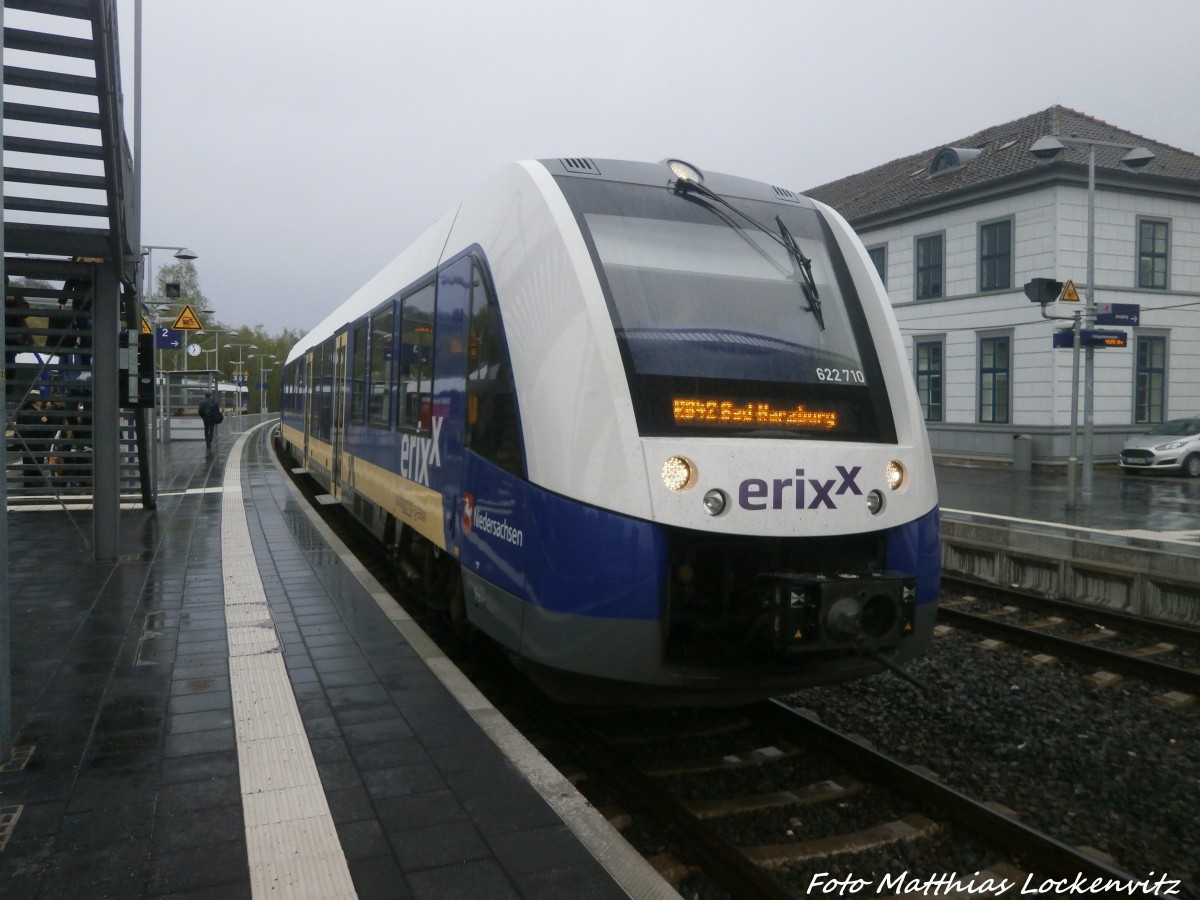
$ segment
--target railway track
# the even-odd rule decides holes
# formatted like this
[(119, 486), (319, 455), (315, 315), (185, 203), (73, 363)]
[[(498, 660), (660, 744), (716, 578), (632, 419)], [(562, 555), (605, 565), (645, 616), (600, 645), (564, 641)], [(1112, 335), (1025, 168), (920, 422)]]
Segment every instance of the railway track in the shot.
[[(826, 726), (812, 713), (774, 701), (735, 711), (686, 715), (680, 720), (658, 714), (647, 720), (619, 712), (580, 712), (543, 706), (540, 713), (568, 746), (567, 768), (577, 759), (589, 775), (580, 788), (619, 819), (624, 814), (651, 818), (661, 834), (669, 835), (669, 850), (651, 855), (651, 861), (687, 895), (774, 898), (803, 896), (855, 871), (884, 897), (892, 887), (897, 895), (957, 871), (963, 884), (1044, 884), (1049, 880), (1079, 877), (1123, 884), (1137, 880), (1114, 865), (1019, 822), (1011, 812), (973, 799), (941, 782), (936, 775), (905, 765), (858, 738)], [(861, 827), (837, 832), (847, 807), (857, 803)], [(757, 828), (765, 838), (751, 844), (738, 838)], [(823, 772), (800, 784), (793, 782), (797, 772)], [(771, 841), (772, 822), (789, 826)], [(895, 870), (897, 858), (915, 865)], [(755, 769), (750, 778), (730, 774)], [(746, 824), (756, 816), (764, 819), (762, 825)], [(922, 855), (933, 868), (920, 869)], [(695, 887), (698, 877), (708, 889)], [(697, 744), (707, 749), (694, 756)]]
[(939, 622), (968, 629), (1019, 646), (1034, 648), (1040, 653), (1082, 661), (1106, 671), (1168, 685), (1174, 692), (1200, 695), (1200, 631), (1172, 623), (1156, 621), (1004, 588), (945, 578), (942, 587), (952, 586), (957, 595), (939, 600)]
[[(522, 729), (530, 716), (531, 741), (543, 745), (536, 733), (554, 732), (546, 754), (564, 773), (577, 766), (587, 773), (580, 789), (617, 823), (632, 817), (629, 840), (689, 897), (801, 897), (868, 873), (875, 897), (931, 890), (932, 880), (958, 873), (961, 888), (982, 897), (984, 884), (1041, 885), (1082, 877), (1129, 885), (1137, 879), (1111, 862), (1023, 824), (1010, 812), (973, 799), (925, 772), (880, 753), (863, 740), (826, 726), (813, 715), (774, 702), (723, 715), (716, 726), (701, 712), (684, 729), (663, 727), (674, 716), (656, 713), (649, 725), (628, 730), (614, 714), (572, 711), (544, 700), (520, 678), (510, 685), (511, 666), (482, 664), (477, 654), (460, 666), (484, 680), (480, 687)], [(338, 529), (364, 553), (371, 568), (386, 575), (388, 563), (381, 549), (347, 517), (327, 508), (340, 523)], [(399, 602), (411, 603), (405, 580), (394, 576), (386, 580)], [(760, 819), (757, 836), (747, 838), (747, 821)], [(697, 787), (715, 773), (717, 787)]]

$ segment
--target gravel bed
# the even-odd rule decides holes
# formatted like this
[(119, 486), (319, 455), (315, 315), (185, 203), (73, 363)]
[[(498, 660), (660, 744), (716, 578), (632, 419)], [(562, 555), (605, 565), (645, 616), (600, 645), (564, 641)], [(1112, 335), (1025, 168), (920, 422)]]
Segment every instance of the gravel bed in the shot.
[(812, 689), (782, 699), (814, 710), (831, 726), (865, 735), (881, 749), (909, 763), (928, 766), (950, 784), (979, 799), (997, 801), (1015, 810), (1024, 822), (1071, 844), (1093, 846), (1114, 856), (1117, 865), (1140, 876), (1166, 873), (1195, 889), (1200, 866), (1200, 703), (1177, 709), (1162, 709), (1153, 702), (1163, 689), (1129, 680), (1108, 688), (1094, 688), (1083, 680), (1091, 669), (1068, 661), (1037, 668), (1019, 650), (982, 650), (975, 635), (959, 632), (937, 637), (929, 654), (908, 669), (928, 689), (925, 694), (886, 674), (840, 686)]

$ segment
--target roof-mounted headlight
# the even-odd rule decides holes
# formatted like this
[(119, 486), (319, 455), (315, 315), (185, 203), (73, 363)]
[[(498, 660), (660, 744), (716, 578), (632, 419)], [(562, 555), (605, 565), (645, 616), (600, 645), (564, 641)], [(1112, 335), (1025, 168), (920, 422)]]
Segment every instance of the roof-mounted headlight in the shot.
[(681, 181), (699, 184), (703, 183), (704, 177), (701, 171), (687, 162), (676, 159), (668, 159), (666, 164), (675, 177)]

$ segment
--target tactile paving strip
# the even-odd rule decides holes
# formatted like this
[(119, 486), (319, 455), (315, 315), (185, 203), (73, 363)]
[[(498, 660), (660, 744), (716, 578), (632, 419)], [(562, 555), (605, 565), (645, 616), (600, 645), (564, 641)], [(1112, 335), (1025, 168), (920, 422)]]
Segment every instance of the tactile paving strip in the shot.
[(253, 552), (241, 489), (242, 449), (252, 431), (240, 436), (229, 456), (225, 475), (221, 525), (223, 578), (230, 663), (230, 678), (252, 894), (256, 898), (353, 898), (357, 896), (300, 716)]

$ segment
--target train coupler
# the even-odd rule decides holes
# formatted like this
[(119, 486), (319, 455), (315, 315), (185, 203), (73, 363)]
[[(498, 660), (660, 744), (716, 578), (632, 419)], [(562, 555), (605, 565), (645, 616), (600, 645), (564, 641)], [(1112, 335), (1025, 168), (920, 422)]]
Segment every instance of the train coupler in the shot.
[(767, 591), (771, 625), (764, 633), (775, 651), (785, 654), (821, 650), (880, 648), (893, 647), (914, 631), (916, 612), (916, 577), (902, 573), (885, 572), (866, 574), (805, 575), (793, 573), (770, 573), (759, 576), (760, 583)]

